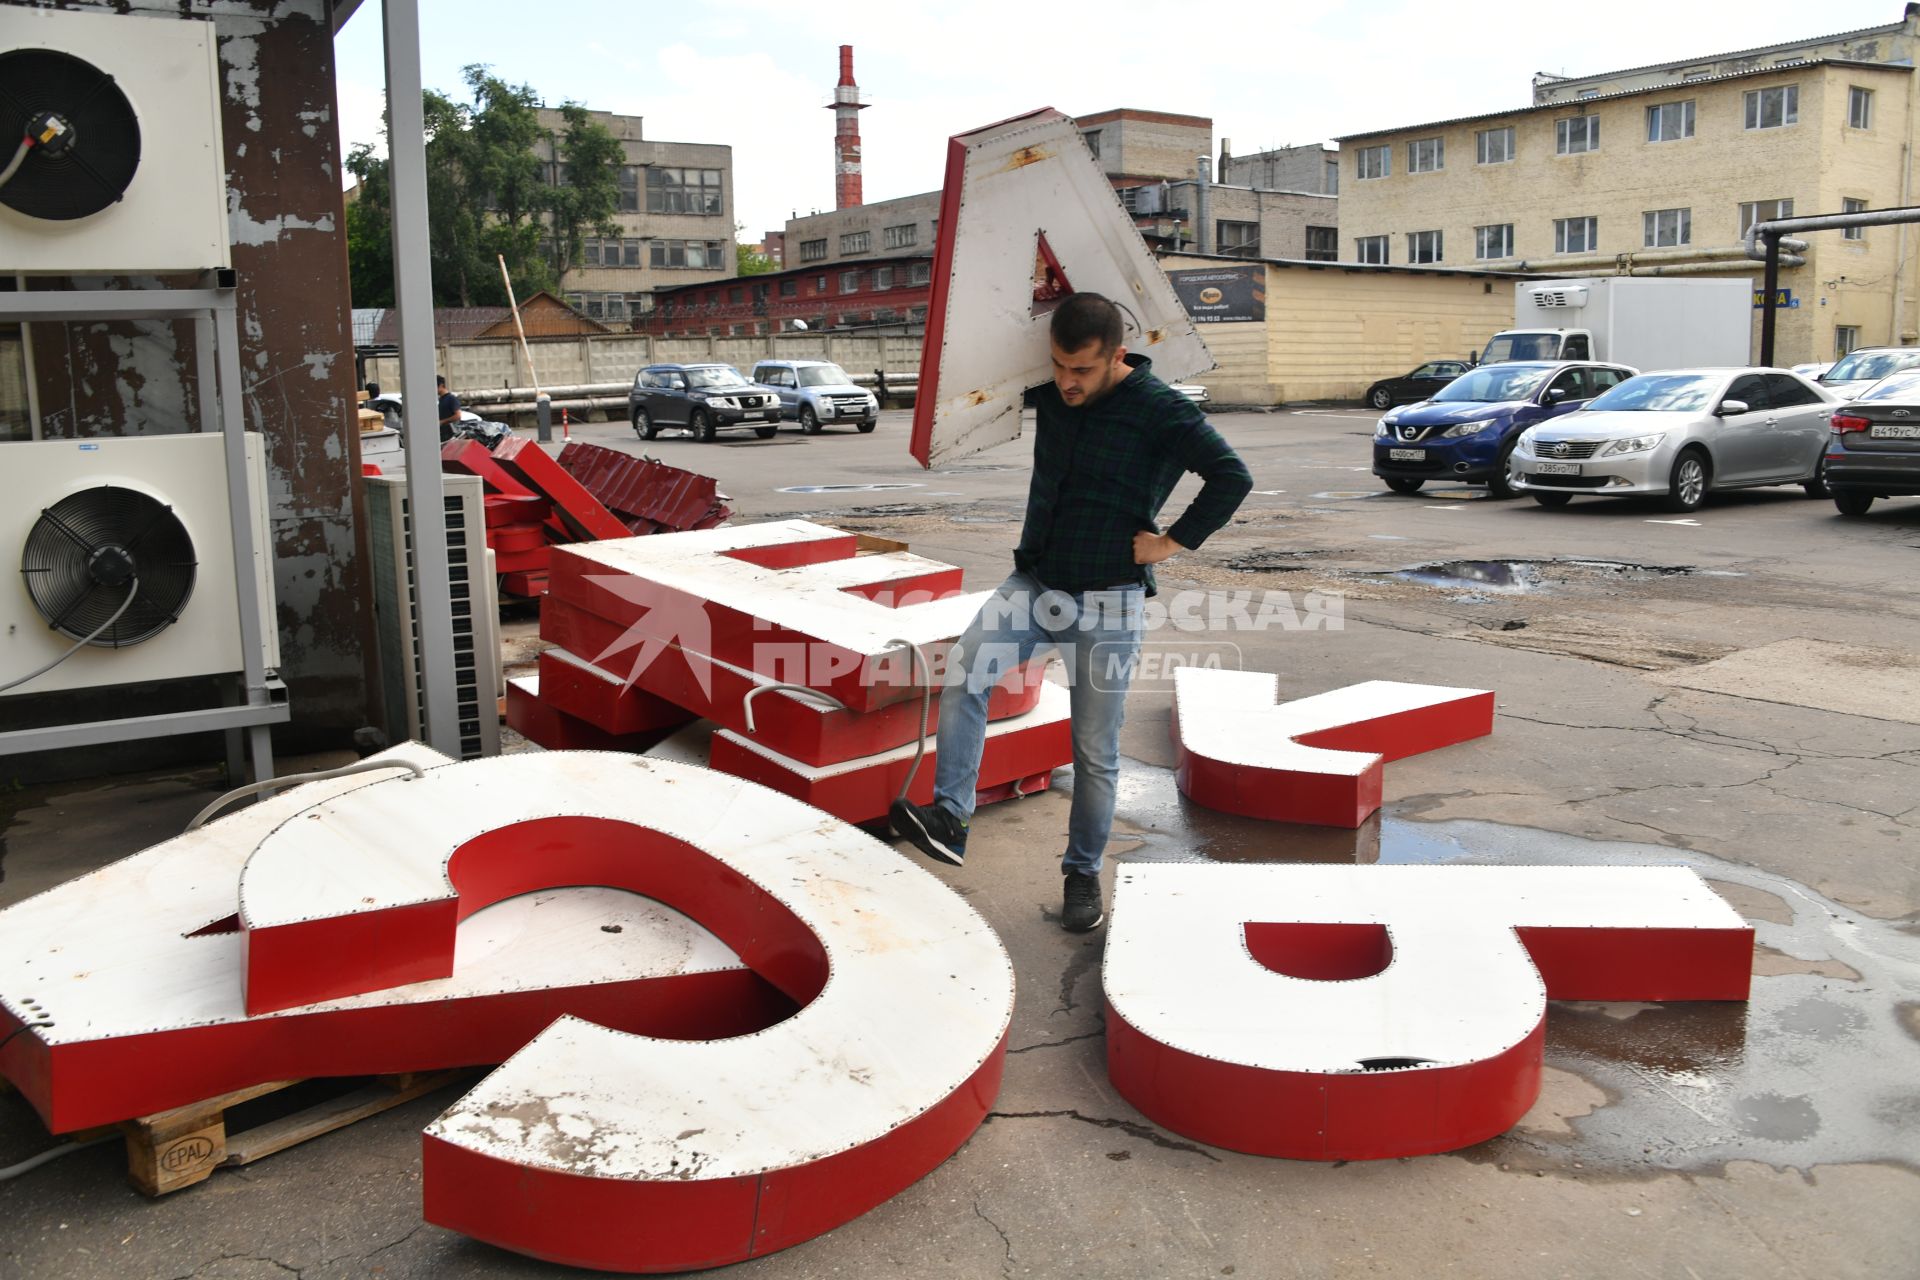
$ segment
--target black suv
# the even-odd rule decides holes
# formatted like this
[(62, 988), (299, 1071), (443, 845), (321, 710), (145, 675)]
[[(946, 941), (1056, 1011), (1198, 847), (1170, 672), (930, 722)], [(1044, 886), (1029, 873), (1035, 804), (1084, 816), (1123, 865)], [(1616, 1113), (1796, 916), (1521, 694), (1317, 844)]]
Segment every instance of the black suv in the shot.
[(736, 369), (726, 364), (656, 364), (640, 370), (629, 393), (629, 418), (639, 438), (651, 441), (663, 427), (687, 427), (699, 441), (713, 441), (720, 429), (751, 428), (761, 440), (775, 436), (781, 411), (777, 394), (748, 383)]

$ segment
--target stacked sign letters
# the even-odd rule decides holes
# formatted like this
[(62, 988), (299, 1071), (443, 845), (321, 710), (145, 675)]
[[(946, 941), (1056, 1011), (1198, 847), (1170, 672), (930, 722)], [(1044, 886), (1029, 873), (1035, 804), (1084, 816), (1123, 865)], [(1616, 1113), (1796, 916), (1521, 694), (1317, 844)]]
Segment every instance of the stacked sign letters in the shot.
[[(913, 771), (912, 799), (931, 800), (940, 688), (949, 649), (986, 597), (960, 593), (962, 570), (902, 551), (861, 554), (857, 535), (810, 522), (793, 520), (553, 548), (548, 596), (542, 602), (541, 637), (555, 646), (542, 653), (537, 678), (509, 682), (508, 723), (548, 749), (655, 750), (766, 785), (850, 822), (878, 821)], [(979, 776), (979, 801), (988, 802), (1047, 787), (1052, 770), (1071, 762), (1067, 690), (1045, 680), (1038, 660), (1009, 674), (990, 694), (989, 728)], [(925, 715), (924, 759), (913, 768)]]

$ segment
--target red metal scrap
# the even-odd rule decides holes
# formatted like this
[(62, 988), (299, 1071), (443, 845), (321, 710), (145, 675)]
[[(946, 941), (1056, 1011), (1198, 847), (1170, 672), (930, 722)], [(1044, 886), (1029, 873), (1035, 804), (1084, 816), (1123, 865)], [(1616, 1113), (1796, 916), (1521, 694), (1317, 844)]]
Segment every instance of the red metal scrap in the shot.
[(713, 478), (605, 447), (575, 442), (565, 446), (558, 457), (559, 465), (620, 518), (634, 534), (711, 528), (732, 514), (722, 501)]

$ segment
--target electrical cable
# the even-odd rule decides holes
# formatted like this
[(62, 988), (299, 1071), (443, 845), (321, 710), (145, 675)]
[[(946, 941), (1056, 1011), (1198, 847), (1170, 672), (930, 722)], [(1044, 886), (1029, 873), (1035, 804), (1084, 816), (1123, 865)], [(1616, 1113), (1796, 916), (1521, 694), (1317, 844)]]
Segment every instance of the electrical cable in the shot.
[(888, 645), (906, 646), (914, 658), (910, 673), (919, 673), (926, 677), (922, 692), (919, 731), (915, 741), (915, 755), (896, 798), (896, 802), (905, 802), (924, 758), (933, 694), (930, 666), (920, 646), (910, 640), (897, 638), (887, 641)]
[(87, 636), (77, 642), (57, 657), (34, 671), (0, 686), (0, 693), (5, 693), (52, 670), (113, 626), (130, 607), (138, 594), (140, 584), (137, 576), (131, 580), (128, 595), (119, 608), (102, 624)]
[(221, 809), (234, 801), (259, 792), (301, 783), (326, 780), (368, 772), (401, 769), (410, 770), (411, 780), (425, 777), (425, 770), (407, 761), (376, 761), (366, 760), (335, 769), (288, 775), (248, 784), (225, 793), (200, 811), (184, 829), (189, 832), (196, 830)]
[(849, 711), (848, 707), (832, 695), (801, 685), (782, 682), (756, 686), (743, 697), (743, 709), (745, 717), (745, 726), (748, 733), (756, 733), (756, 727), (752, 709), (753, 700), (762, 693), (779, 690), (812, 697), (840, 711)]
[(32, 137), (25, 137), (21, 142), (4, 169), (0, 169), (0, 187), (4, 187), (16, 174), (23, 164), (34, 143)]
[(0, 1049), (2, 1049), (16, 1037), (24, 1032), (32, 1029), (53, 1027), (55, 1023), (49, 1020), (24, 1023), (5, 1036), (0, 1038)]
[(0, 1184), (11, 1180), (54, 1160), (120, 1137), (119, 1133), (108, 1133), (83, 1142), (71, 1142), (52, 1148), (12, 1165), (0, 1167)]

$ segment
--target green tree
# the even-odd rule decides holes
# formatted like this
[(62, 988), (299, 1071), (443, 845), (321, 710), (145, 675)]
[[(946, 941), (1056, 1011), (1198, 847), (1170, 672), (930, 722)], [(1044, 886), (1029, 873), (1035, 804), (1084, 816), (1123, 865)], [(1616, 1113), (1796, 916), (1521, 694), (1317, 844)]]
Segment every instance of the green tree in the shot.
[(771, 258), (755, 246), (744, 243), (736, 243), (737, 275), (744, 276), (768, 273), (774, 270), (774, 264)]
[[(545, 135), (537, 115), (538, 97), (530, 86), (509, 84), (475, 64), (463, 70), (471, 102), (460, 102), (431, 89), (424, 94), (430, 256), (435, 306), (501, 305), (507, 301), (498, 261), (503, 256), (519, 297), (556, 286), (559, 275), (580, 257), (585, 235), (616, 236), (623, 151), (618, 141), (575, 103), (562, 108), (567, 131), (554, 142), (560, 159), (551, 174), (537, 147)], [(392, 192), (389, 163), (363, 144), (351, 151), (346, 164), (359, 183), (347, 215), (349, 270), (355, 306), (390, 306), (394, 300), (391, 230)], [(554, 243), (551, 258), (542, 243), (550, 234)]]
[(616, 237), (621, 232), (614, 216), (619, 212), (620, 192), (619, 173), (626, 157), (621, 143), (579, 104), (567, 103), (560, 108), (567, 127), (557, 143), (560, 165), (559, 181), (548, 190), (547, 207), (552, 217), (555, 273), (562, 275), (581, 258), (585, 236)]

